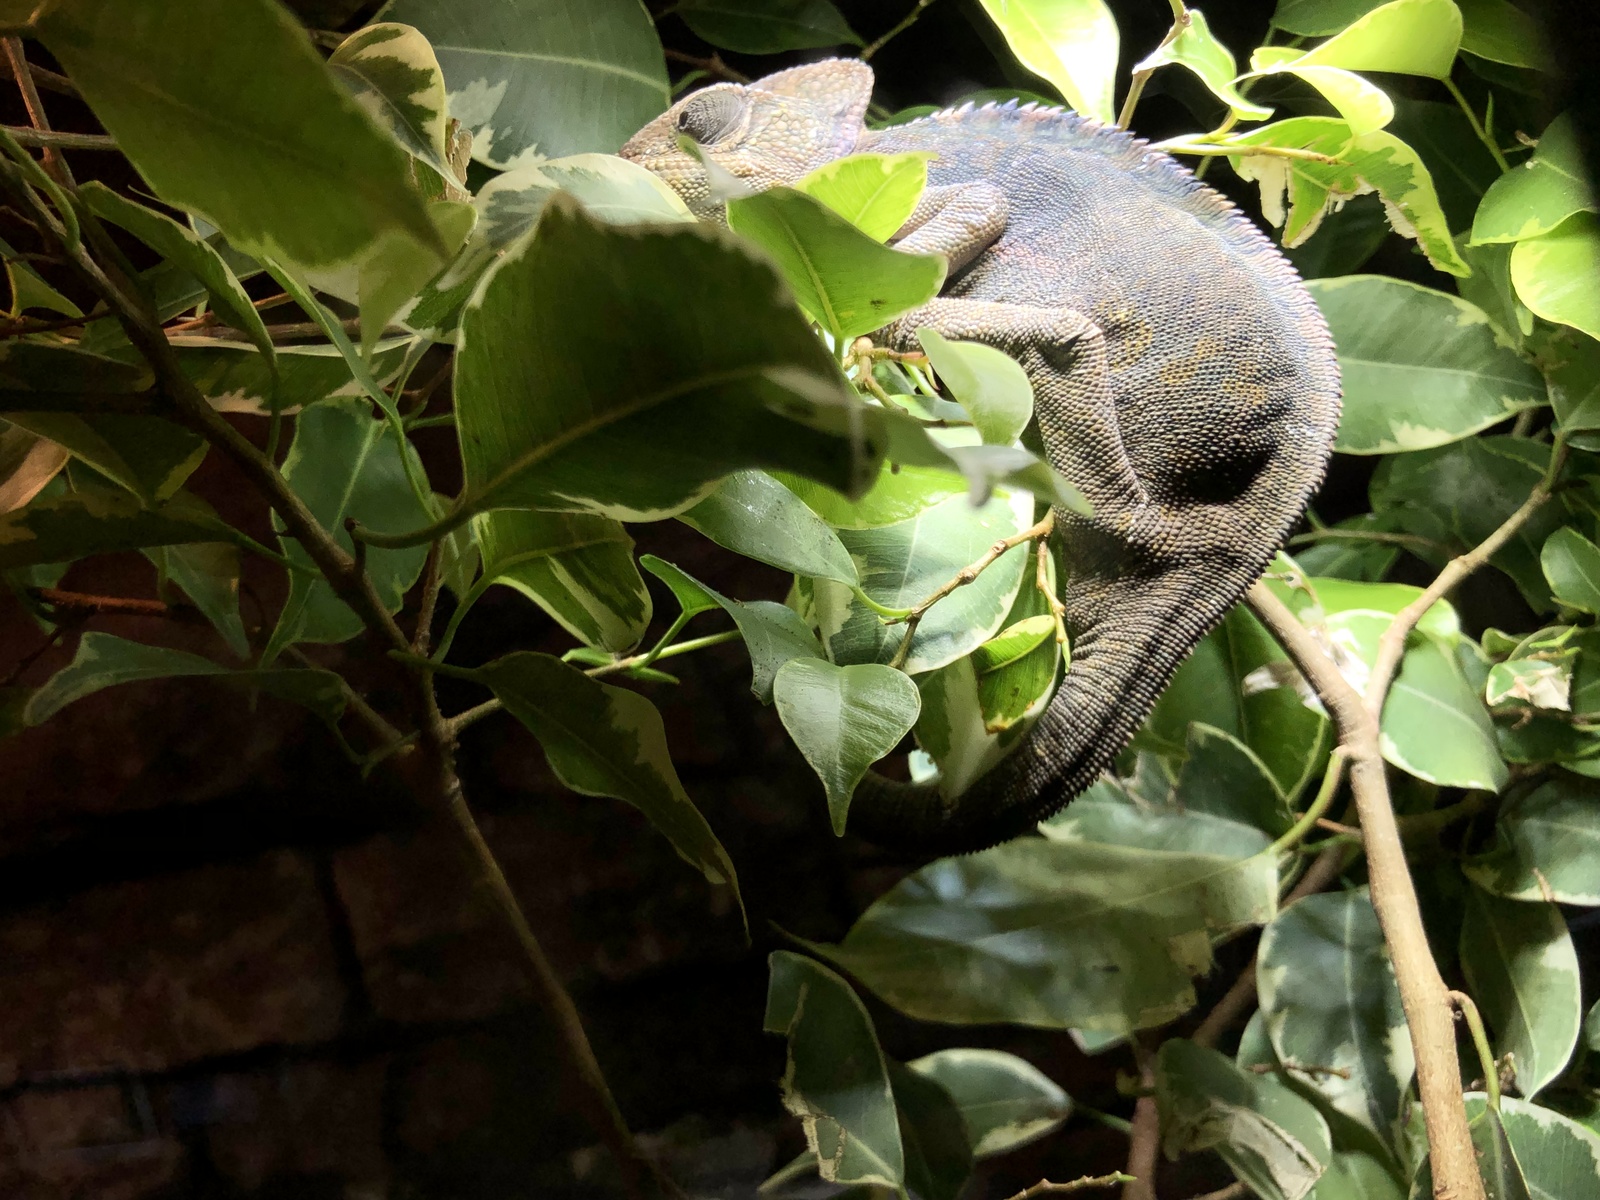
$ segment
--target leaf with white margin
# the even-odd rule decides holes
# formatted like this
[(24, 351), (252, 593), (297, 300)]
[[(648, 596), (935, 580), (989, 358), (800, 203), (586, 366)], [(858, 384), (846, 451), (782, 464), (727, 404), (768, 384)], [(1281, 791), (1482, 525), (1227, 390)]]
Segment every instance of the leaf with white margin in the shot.
[(767, 472), (751, 470), (736, 473), (723, 480), (707, 498), (679, 515), (678, 520), (735, 553), (798, 575), (825, 578), (849, 585), (857, 582), (857, 572), (846, 548), (833, 530), (797, 494)]
[(1156, 804), (1133, 794), (1122, 781), (1104, 776), (1058, 814), (1039, 825), (1040, 832), (1052, 840), (1092, 842), (1139, 847), (1165, 851), (1203, 853), (1241, 859), (1259, 854), (1271, 844), (1271, 838), (1260, 830), (1236, 820), (1205, 813), (1190, 812), (1178, 803), (1175, 789), (1170, 803)]
[(1555, 599), (1565, 606), (1589, 613), (1600, 613), (1600, 548), (1571, 526), (1563, 526), (1547, 538), (1540, 556), (1541, 566)]
[(1474, 244), (1513, 242), (1548, 233), (1578, 211), (1594, 211), (1600, 204), (1585, 172), (1576, 126), (1571, 114), (1563, 114), (1554, 119), (1542, 133), (1532, 157), (1499, 177), (1483, 196), (1473, 220), (1471, 237)]
[(870, 766), (894, 749), (916, 721), (922, 703), (916, 685), (901, 671), (874, 663), (839, 667), (820, 658), (795, 658), (783, 664), (774, 677), (773, 697), (780, 719), (804, 757), (824, 784), (833, 830), (838, 837), (844, 834), (851, 797)]
[(431, 45), (419, 31), (401, 23), (383, 22), (366, 25), (345, 39), (327, 60), (329, 66), (363, 110), (389, 131), (412, 156), (428, 164), (445, 180), (455, 179), (448, 163), (446, 139), (447, 105), (444, 78)]
[(680, 856), (713, 883), (730, 887), (744, 914), (735, 868), (723, 847), (682, 786), (672, 762), (660, 713), (647, 698), (626, 689), (605, 685), (552, 656), (531, 652), (513, 652), (476, 669), (474, 675), (493, 690), (508, 712), (529, 729), (539, 741), (552, 770), (565, 786), (581, 794), (619, 799), (639, 809), (669, 841)]
[(1416, 638), (1408, 647), (1384, 705), (1380, 743), (1384, 758), (1409, 773), (1436, 785), (1486, 789), (1498, 793), (1510, 777), (1498, 747), (1494, 726), (1482, 700), (1482, 680), (1476, 685), (1464, 674), (1459, 658), (1430, 637)]
[[(999, 762), (1033, 722), (1026, 720), (996, 733), (988, 729), (972, 656), (965, 656), (939, 669), (919, 675), (917, 682), (923, 705), (914, 731), (919, 746), (937, 766), (939, 791), (949, 798), (968, 789), (980, 776)], [(1035, 706), (1042, 712), (1043, 702)]]
[(1025, 68), (1050, 82), (1076, 111), (1107, 126), (1115, 121), (1114, 90), (1119, 41), (1117, 25), (1104, 0), (981, 0), (984, 10), (999, 29), (1013, 54)]
[(1178, 1037), (1163, 1043), (1156, 1059), (1156, 1098), (1161, 1114), (1162, 1146), (1170, 1158), (1182, 1151), (1215, 1150), (1256, 1194), (1266, 1200), (1306, 1200), (1334, 1154), (1328, 1126), (1313, 1104), (1269, 1074), (1246, 1073), (1218, 1052)]
[[(921, 602), (981, 556), (997, 541), (1016, 534), (1032, 524), (1032, 496), (1016, 493), (974, 509), (963, 495), (944, 500), (908, 521), (872, 529), (838, 531), (856, 565), (862, 589), (874, 603), (887, 609), (906, 610)], [(958, 588), (932, 606), (915, 630), (903, 668), (912, 675), (933, 670), (964, 657), (999, 630), (1032, 562), (1028, 546), (1012, 547), (969, 585)], [(842, 663), (889, 662), (905, 637), (904, 625), (885, 625), (877, 611), (858, 600), (850, 588), (825, 580), (816, 580), (812, 589), (817, 618), (831, 660)]]
[(1462, 864), (1468, 877), (1493, 894), (1516, 900), (1541, 900), (1585, 906), (1600, 906), (1600, 874), (1594, 867), (1600, 860), (1600, 783), (1562, 773), (1528, 794), (1517, 796), (1501, 808), (1495, 827), (1495, 841), (1485, 853)]
[[(316, 344), (276, 347), (276, 368), (250, 345), (218, 339), (177, 335), (169, 339), (181, 370), (218, 411), (266, 416), (276, 408), (288, 415), (329, 398), (356, 397), (366, 394), (353, 378), (344, 357), (336, 346)], [(393, 338), (379, 343), (370, 359), (372, 375), (381, 385), (389, 385), (396, 377), (412, 344), (412, 338)]]
[[(463, 315), (455, 376), (456, 410), (466, 484), (455, 514), (519, 507), (595, 513), (626, 521), (670, 517), (700, 501), (728, 474), (751, 467), (781, 467), (857, 495), (875, 479), (885, 438), (881, 411), (862, 404), (783, 287), (771, 264), (732, 235), (707, 224), (614, 226), (597, 222), (560, 194), (548, 202), (534, 228), (488, 272)], [(627, 330), (626, 353), (618, 353), (617, 330)]]
[(1258, 991), (1266, 1027), (1278, 1059), (1285, 1064), (1339, 1070), (1341, 1075), (1318, 1070), (1306, 1076), (1306, 1085), (1322, 1093), (1335, 1109), (1356, 1120), (1390, 1143), (1400, 1125), (1402, 1102), (1415, 1069), (1410, 1037), (1388, 953), (1366, 890), (1308, 895), (1284, 910), (1263, 930), (1258, 959)]
[(1124, 1033), (1165, 1024), (1188, 1010), (1196, 1000), (1191, 977), (1211, 969), (1213, 935), (1267, 920), (1276, 908), (1277, 870), (1264, 855), (1241, 861), (1206, 855), (1032, 839), (1016, 841), (973, 855), (938, 860), (906, 878), (869, 908), (839, 944), (809, 947), (847, 970), (890, 1005), (915, 1018), (958, 1024), (1013, 1023), (1045, 1028)]
[(992, 1049), (952, 1048), (932, 1053), (907, 1064), (910, 1069), (940, 1083), (956, 1104), (965, 1122), (974, 1159), (981, 1159), (1003, 1154), (1041, 1138), (1062, 1125), (1071, 1116), (1073, 1105), (1069, 1095), (1031, 1063), (1008, 1053)]
[(1510, 1053), (1518, 1091), (1529, 1100), (1561, 1074), (1575, 1049), (1583, 1014), (1578, 956), (1560, 909), (1553, 903), (1507, 900), (1469, 887), (1460, 935), (1459, 958), (1473, 996), (1492, 1034), (1492, 1045), (1498, 1058)]
[(380, 18), (415, 26), (431, 43), (447, 83), (450, 114), (473, 133), (473, 158), (504, 171), (549, 157), (592, 151), (611, 153), (671, 103), (662, 50), (647, 11), (635, 0), (500, 0), (492, 4), (463, 4), (455, 0), (395, 0), (378, 13)]
[[(1502, 1096), (1498, 1115), (1508, 1143), (1532, 1200), (1576, 1200), (1593, 1194), (1595, 1180), (1600, 1177), (1600, 1135), (1564, 1115), (1524, 1099)], [(1486, 1097), (1481, 1093), (1468, 1093), (1464, 1098), (1469, 1123), (1474, 1130), (1474, 1143), (1479, 1145), (1482, 1132), (1487, 1132)], [(1423, 1200), (1434, 1195), (1430, 1166), (1424, 1161), (1410, 1189), (1411, 1200)]]
[(927, 183), (927, 163), (935, 156), (930, 152), (913, 151), (894, 154), (856, 154), (836, 159), (812, 170), (795, 182), (794, 188), (816, 199), (874, 240), (884, 243), (903, 226), (915, 210)]
[(1283, 227), (1282, 242), (1287, 248), (1301, 245), (1314, 233), (1326, 213), (1353, 197), (1377, 191), (1392, 228), (1405, 237), (1416, 240), (1434, 268), (1460, 277), (1471, 272), (1456, 248), (1428, 169), (1414, 149), (1384, 129), (1355, 136), (1346, 121), (1325, 117), (1295, 117), (1225, 138), (1229, 147), (1269, 146), (1312, 150), (1338, 159), (1333, 163), (1246, 152), (1230, 160), (1241, 177), (1259, 183), (1263, 214), (1271, 225)]
[(1278, 74), (1293, 74), (1320, 92), (1350, 126), (1352, 134), (1357, 136), (1384, 128), (1394, 119), (1394, 103), (1385, 92), (1361, 76), (1337, 67), (1302, 64), (1303, 52), (1285, 47), (1262, 47), (1253, 52), (1251, 59), (1252, 71), (1247, 78), (1260, 78)]
[(787, 951), (774, 951), (769, 957), (770, 977), (763, 1029), (788, 1037), (787, 1063), (782, 1082), (785, 1107), (802, 1121), (808, 1145), (822, 1179), (835, 1183), (874, 1183), (900, 1189), (906, 1165), (889, 1068), (865, 1007), (843, 979), (820, 963)]

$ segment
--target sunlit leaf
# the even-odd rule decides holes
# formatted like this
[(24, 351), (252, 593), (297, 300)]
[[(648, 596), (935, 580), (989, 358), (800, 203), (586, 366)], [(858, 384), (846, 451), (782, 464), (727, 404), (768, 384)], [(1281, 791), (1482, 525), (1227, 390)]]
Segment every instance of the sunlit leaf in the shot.
[(1517, 241), (1511, 255), (1511, 277), (1519, 297), (1534, 313), (1550, 321), (1574, 327), (1592, 337), (1600, 338), (1600, 291), (1592, 283), (1600, 274), (1600, 219), (1592, 212), (1580, 212), (1568, 218), (1551, 232)]
[(1541, 134), (1534, 154), (1524, 163), (1501, 176), (1485, 194), (1472, 223), (1473, 243), (1515, 242), (1550, 232), (1575, 213), (1597, 209), (1597, 201), (1585, 170), (1575, 122), (1569, 113), (1556, 118)]
[(845, 340), (882, 328), (898, 316), (922, 304), (936, 294), (946, 274), (942, 256), (910, 254), (884, 246), (819, 201), (793, 189), (777, 187), (727, 203), (727, 223), (736, 232), (756, 243), (776, 260), (800, 305), (836, 339)]
[(1537, 19), (1508, 0), (1456, 0), (1464, 21), (1461, 50), (1491, 61), (1517, 67), (1547, 69), (1549, 65), (1548, 47)]
[(1252, 54), (1252, 76), (1263, 77), (1279, 73), (1293, 74), (1320, 92), (1348, 124), (1353, 135), (1358, 136), (1381, 129), (1391, 122), (1395, 113), (1394, 105), (1388, 94), (1361, 76), (1338, 67), (1306, 64), (1300, 52), (1285, 47), (1261, 47)]
[(1176, 37), (1160, 45), (1133, 68), (1136, 72), (1153, 70), (1168, 64), (1180, 65), (1192, 72), (1220, 100), (1227, 105), (1235, 118), (1243, 120), (1265, 120), (1273, 111), (1270, 107), (1252, 103), (1240, 92), (1236, 84), (1237, 67), (1232, 53), (1211, 31), (1203, 13), (1191, 7)]
[(926, 185), (928, 162), (934, 156), (926, 151), (895, 154), (858, 154), (836, 159), (817, 168), (795, 182), (794, 188), (816, 199), (870, 237), (882, 243), (899, 230), (914, 211)]
[(1448, 78), (1458, 49), (1462, 31), (1461, 13), (1452, 0), (1393, 0), (1366, 13), (1335, 36), (1306, 53), (1298, 62), (1303, 65), (1337, 67), (1352, 71), (1377, 71)]
[(982, 0), (983, 8), (1001, 32), (1013, 54), (1031, 72), (1049, 81), (1076, 111), (1108, 125), (1116, 119), (1113, 98), (1118, 51), (1118, 32), (1115, 20), (1103, 0)]
[(451, 0), (394, 0), (381, 11), (383, 19), (415, 26), (431, 43), (446, 80), (450, 114), (472, 133), (474, 159), (504, 170), (540, 159), (593, 151), (614, 153), (630, 135), (668, 107), (669, 90), (662, 50), (646, 10), (631, 0), (502, 0), (498, 3), (464, 5)]

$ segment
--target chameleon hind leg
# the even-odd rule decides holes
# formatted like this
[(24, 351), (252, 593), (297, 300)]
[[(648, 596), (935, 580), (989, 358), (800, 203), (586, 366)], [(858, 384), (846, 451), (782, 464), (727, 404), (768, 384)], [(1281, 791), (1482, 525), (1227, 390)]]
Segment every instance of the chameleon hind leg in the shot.
[(1036, 420), (1050, 463), (1085, 494), (1096, 510), (1095, 523), (1110, 529), (1131, 528), (1133, 515), (1150, 501), (1126, 453), (1110, 384), (1104, 336), (1092, 320), (1070, 309), (941, 297), (898, 319), (879, 335), (889, 344), (906, 349), (917, 347), (916, 330), (926, 326), (951, 339), (983, 342), (1018, 359), (1034, 388)]

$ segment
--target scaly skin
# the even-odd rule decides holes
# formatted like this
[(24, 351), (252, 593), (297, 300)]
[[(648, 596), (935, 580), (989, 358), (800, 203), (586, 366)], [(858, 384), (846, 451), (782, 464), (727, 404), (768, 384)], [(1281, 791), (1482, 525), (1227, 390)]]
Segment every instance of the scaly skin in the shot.
[[(732, 89), (689, 123), (711, 158), (759, 187), (791, 181), (830, 158), (851, 152), (932, 150), (928, 212), (913, 217), (898, 245), (946, 253), (955, 268), (940, 298), (881, 332), (880, 341), (911, 349), (918, 325), (996, 346), (1020, 360), (1034, 387), (1037, 421), (1048, 458), (1095, 506), (1092, 518), (1056, 512), (1072, 660), (1051, 703), (1019, 747), (960, 795), (869, 777), (852, 801), (850, 828), (882, 844), (926, 854), (971, 851), (1020, 835), (1089, 786), (1132, 736), (1181, 662), (1262, 572), (1320, 483), (1339, 420), (1339, 373), (1324, 321), (1290, 264), (1244, 216), (1175, 161), (1127, 135), (1057, 110), (969, 106), (877, 132), (859, 126), (872, 78), (861, 64), (835, 60)], [(693, 95), (634, 138), (622, 152), (663, 175), (703, 216), (716, 216), (699, 163), (675, 148), (678, 118)]]

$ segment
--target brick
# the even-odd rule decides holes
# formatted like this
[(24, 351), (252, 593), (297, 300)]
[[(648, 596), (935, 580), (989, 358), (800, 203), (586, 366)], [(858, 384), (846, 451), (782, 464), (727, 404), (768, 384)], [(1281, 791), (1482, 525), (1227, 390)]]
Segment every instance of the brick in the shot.
[(288, 1063), (276, 1069), (233, 1073), (169, 1086), (163, 1106), (172, 1125), (202, 1132), (214, 1169), (240, 1190), (253, 1193), (269, 1183), (282, 1192), (315, 1179), (324, 1188), (329, 1180), (337, 1180), (345, 1195), (381, 1196), (387, 1191), (388, 1169), (382, 1143), (385, 1063), (377, 1059), (352, 1065), (323, 1062)]
[(216, 865), (168, 876), (96, 887), (61, 901), (0, 916), (0, 1080), (52, 1077), (67, 1073), (163, 1069), (192, 1060), (272, 1044), (315, 1042), (331, 1038), (338, 1030), (344, 999), (322, 901), (309, 861), (290, 852), (275, 852), (247, 863)]
[(178, 1174), (185, 1154), (179, 1141), (156, 1131), (137, 1085), (106, 1084), (62, 1089), (25, 1089), (0, 1108), (0, 1193), (12, 1200), (59, 1200), (92, 1196), (99, 1200), (143, 1200), (164, 1190)]

